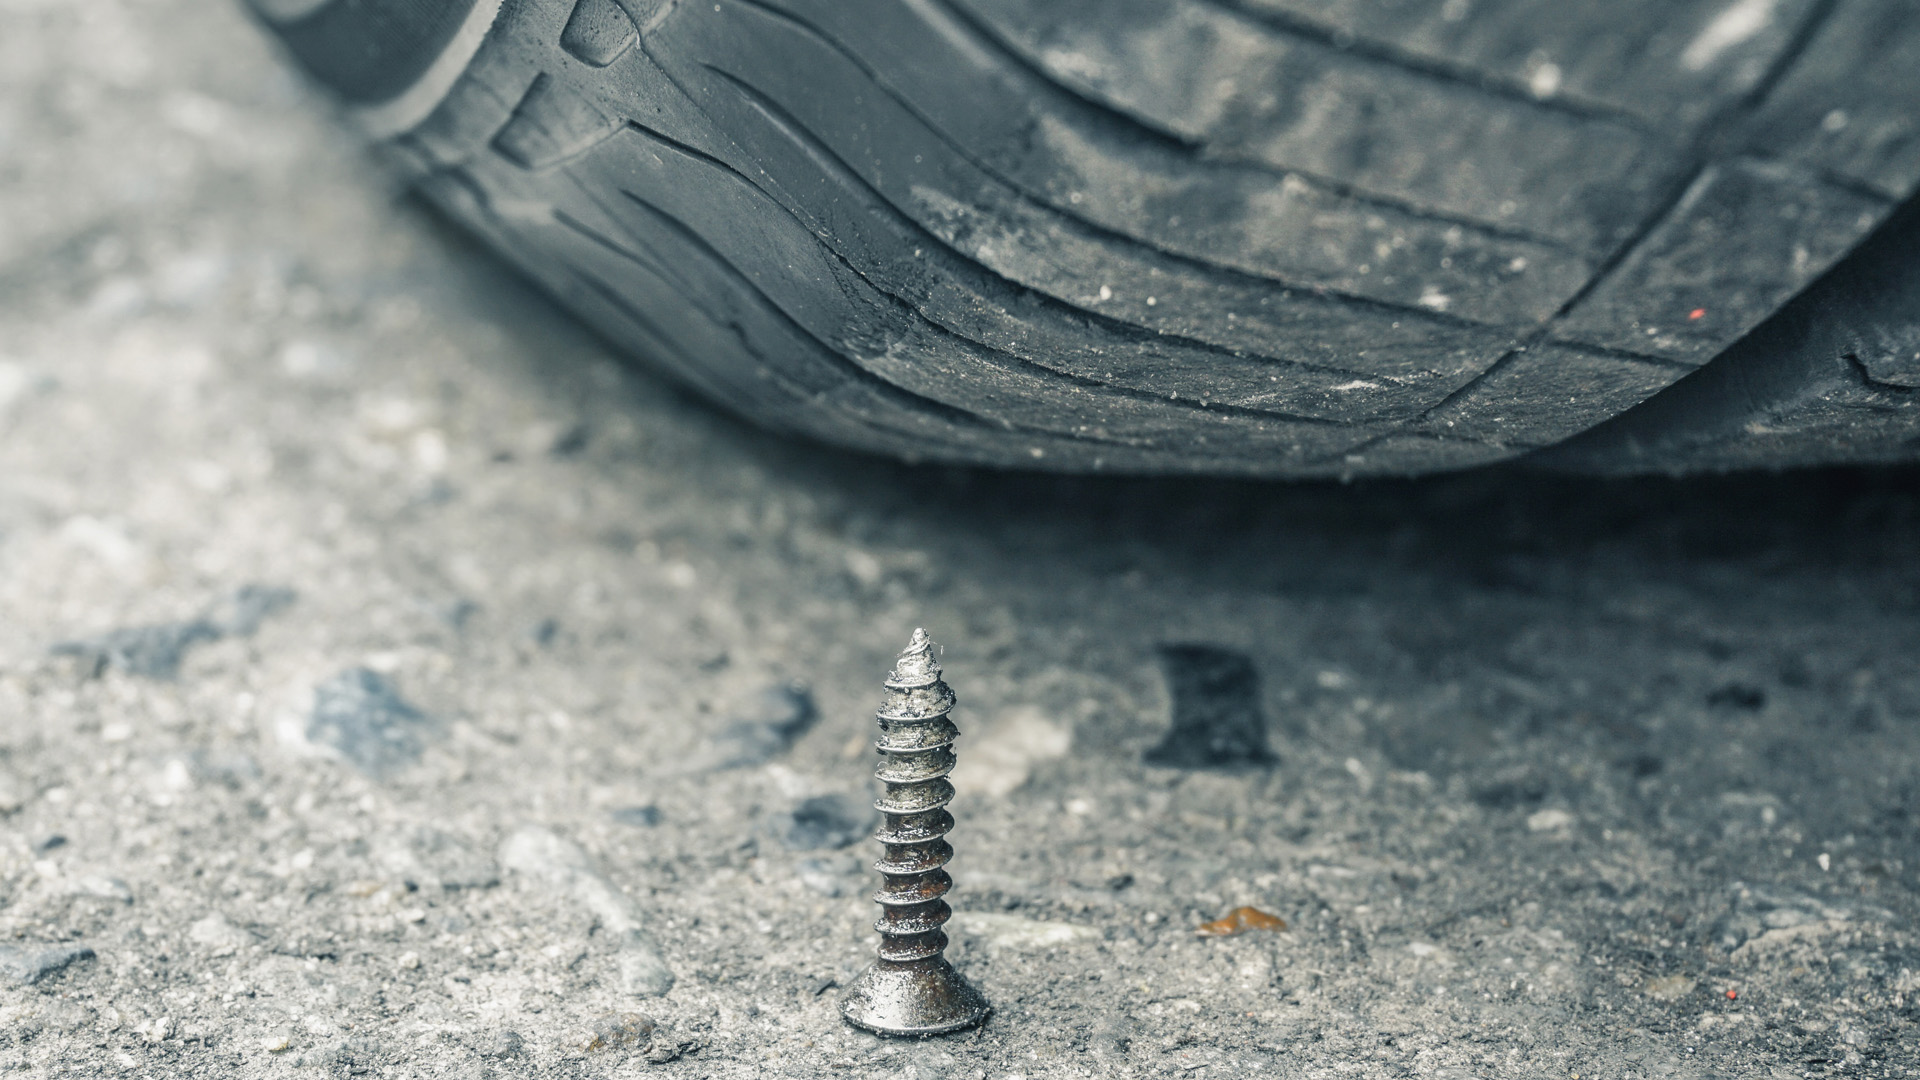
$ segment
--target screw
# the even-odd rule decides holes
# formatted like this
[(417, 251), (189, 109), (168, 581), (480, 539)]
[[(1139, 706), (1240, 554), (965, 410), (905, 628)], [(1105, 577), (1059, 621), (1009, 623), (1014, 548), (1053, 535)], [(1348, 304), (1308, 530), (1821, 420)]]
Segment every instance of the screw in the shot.
[(984, 1021), (991, 1009), (984, 997), (942, 955), (949, 940), (941, 929), (952, 913), (943, 898), (953, 884), (944, 868), (953, 851), (943, 838), (954, 822), (945, 808), (955, 790), (946, 778), (956, 762), (951, 746), (959, 732), (948, 718), (956, 700), (932, 654), (933, 646), (924, 629), (916, 629), (885, 684), (887, 695), (877, 715), (881, 735), (875, 744), (883, 759), (874, 776), (884, 784), (884, 792), (874, 805), (885, 817), (874, 838), (884, 846), (884, 857), (873, 865), (884, 880), (874, 899), (883, 909), (875, 928), (881, 935), (877, 960), (855, 980), (841, 1001), (842, 1014), (855, 1026), (887, 1035), (933, 1035), (964, 1029)]

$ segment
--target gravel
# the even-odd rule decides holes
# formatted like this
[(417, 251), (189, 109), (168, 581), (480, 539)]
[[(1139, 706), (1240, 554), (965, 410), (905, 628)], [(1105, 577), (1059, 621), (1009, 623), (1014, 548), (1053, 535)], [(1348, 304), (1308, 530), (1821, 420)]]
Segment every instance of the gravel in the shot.
[[(1476, 1078), (1914, 1076), (1920, 916), (1920, 476), (1863, 472), (1604, 483), (1510, 473), (1345, 487), (1067, 480), (913, 468), (850, 457), (745, 428), (617, 358), (405, 198), (228, 5), (107, 0), (0, 5), (0, 14), (0, 704), (0, 1069), (32, 1075), (691, 1077), (1404, 1076)], [(984, 1029), (927, 1043), (884, 1041), (845, 1027), (835, 996), (872, 957), (870, 848), (790, 851), (768, 824), (817, 798), (865, 804), (879, 681), (914, 626), (931, 631), (961, 702), (952, 959), (997, 1006)], [(1262, 730), (1270, 758), (1214, 768), (1170, 645), (1232, 657), (1233, 731)], [(59, 644), (206, 621), (174, 664), (76, 662)], [(1249, 905), (1289, 928), (1204, 938), (1195, 929)], [(610, 1016), (653, 1022), (645, 1045), (587, 1049)], [(738, 724), (760, 725), (755, 760), (714, 753)], [(286, 591), (272, 612), (236, 603), (251, 582)], [(769, 709), (765, 694), (800, 680), (809, 706)]]

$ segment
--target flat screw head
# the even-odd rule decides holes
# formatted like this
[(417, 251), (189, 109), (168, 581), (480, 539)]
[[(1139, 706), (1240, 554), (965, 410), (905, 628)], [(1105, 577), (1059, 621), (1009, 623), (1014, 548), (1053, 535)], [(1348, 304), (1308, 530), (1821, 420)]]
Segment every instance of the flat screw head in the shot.
[(924, 1036), (962, 1030), (983, 1022), (991, 1010), (987, 1000), (942, 955), (948, 940), (941, 928), (952, 915), (944, 897), (953, 884), (943, 867), (953, 854), (944, 837), (954, 823), (945, 808), (955, 792), (947, 777), (955, 762), (952, 745), (959, 732), (947, 717), (956, 702), (934, 657), (934, 646), (923, 629), (917, 629), (885, 683), (886, 697), (878, 713), (880, 765), (875, 774), (884, 791), (875, 804), (884, 820), (875, 837), (884, 847), (883, 858), (875, 864), (883, 883), (873, 897), (883, 912), (875, 927), (881, 936), (878, 959), (853, 982), (841, 999), (842, 1014), (853, 1025), (883, 1035)]

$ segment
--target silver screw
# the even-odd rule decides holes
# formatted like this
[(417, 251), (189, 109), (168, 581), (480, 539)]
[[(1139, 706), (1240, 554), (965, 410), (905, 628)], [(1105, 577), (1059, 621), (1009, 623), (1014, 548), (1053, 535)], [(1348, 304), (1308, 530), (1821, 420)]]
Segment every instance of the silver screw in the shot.
[(888, 1035), (933, 1035), (964, 1029), (984, 1021), (991, 1009), (985, 998), (943, 957), (948, 937), (940, 929), (952, 914), (943, 897), (953, 884), (943, 867), (953, 854), (944, 837), (955, 823), (945, 808), (955, 793), (947, 777), (956, 762), (951, 746), (959, 731), (948, 718), (956, 697), (942, 679), (927, 632), (917, 628), (886, 682), (886, 697), (878, 713), (880, 765), (875, 774), (885, 789), (875, 806), (885, 817), (875, 837), (885, 848), (883, 859), (873, 865), (884, 880), (874, 899), (883, 909), (875, 928), (881, 935), (877, 960), (855, 980), (840, 1003), (844, 1017), (857, 1027)]

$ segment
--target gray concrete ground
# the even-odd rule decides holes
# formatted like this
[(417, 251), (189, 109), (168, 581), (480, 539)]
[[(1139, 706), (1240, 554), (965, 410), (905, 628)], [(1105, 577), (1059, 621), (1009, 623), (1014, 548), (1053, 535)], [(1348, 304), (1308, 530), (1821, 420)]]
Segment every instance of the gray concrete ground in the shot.
[[(785, 442), (745, 428), (609, 356), (608, 351), (398, 194), (232, 8), (183, 0), (0, 2), (0, 1020), (0, 1070), (36, 1076), (818, 1076), (1901, 1077), (1919, 1072), (1920, 504), (1912, 472), (1605, 484), (1514, 475), (1342, 488), (1068, 481), (909, 469)], [(925, 1043), (886, 1042), (842, 1026), (834, 997), (870, 956), (866, 746), (881, 676), (916, 624), (932, 630), (962, 704), (953, 957), (998, 1006), (983, 1030)], [(1193, 681), (1167, 643), (1207, 643), (1249, 660), (1257, 688), (1226, 659), (1170, 719), (1169, 679)], [(1207, 768), (1208, 723), (1245, 732), (1257, 708), (1274, 760)], [(1289, 926), (1209, 939), (1194, 928), (1249, 904)]]

